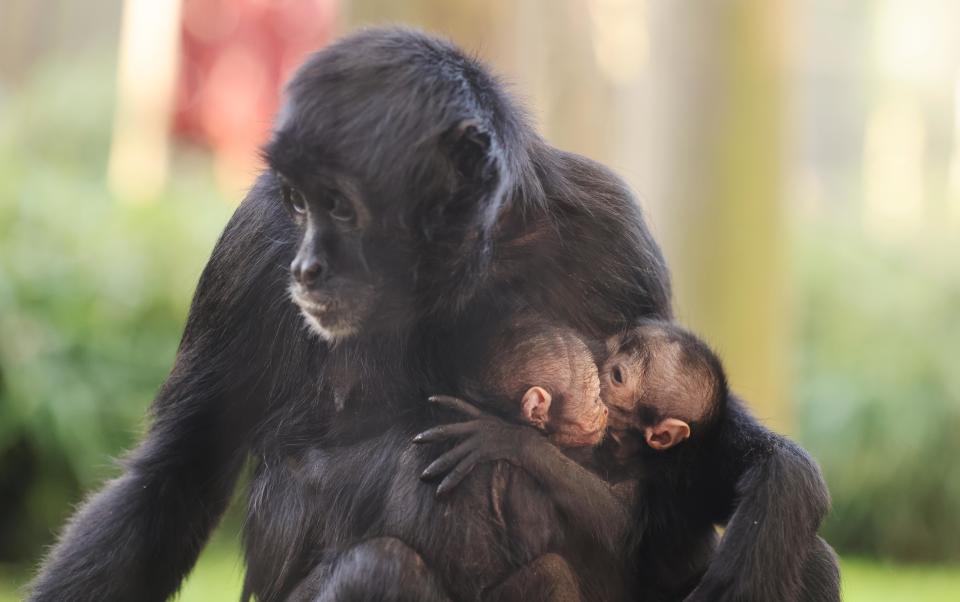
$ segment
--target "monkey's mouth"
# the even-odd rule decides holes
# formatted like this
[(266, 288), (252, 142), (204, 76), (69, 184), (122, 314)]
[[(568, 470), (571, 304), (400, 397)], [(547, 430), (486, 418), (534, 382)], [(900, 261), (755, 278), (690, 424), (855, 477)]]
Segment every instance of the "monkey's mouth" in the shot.
[(293, 300), (303, 312), (320, 319), (329, 315), (335, 315), (342, 312), (342, 307), (343, 303), (338, 299), (322, 298), (319, 299), (312, 295), (294, 294)]
[(615, 432), (624, 433), (632, 429), (632, 425), (629, 419), (630, 417), (629, 412), (620, 408), (613, 404), (606, 404), (609, 411), (607, 422), (607, 427), (611, 433)]
[(296, 284), (290, 286), (291, 297), (311, 329), (325, 339), (330, 340), (348, 337), (358, 332), (373, 303), (373, 297), (371, 287), (342, 285), (333, 290), (309, 291)]
[(606, 413), (603, 412), (591, 428), (582, 428), (584, 426), (567, 424), (557, 430), (552, 437), (555, 444), (561, 447), (593, 447), (599, 445), (605, 438), (607, 431), (607, 426)]
[(628, 428), (610, 428), (607, 432), (608, 437), (604, 445), (610, 449), (614, 457), (620, 460), (632, 458), (638, 454), (642, 446), (642, 435), (634, 429)]

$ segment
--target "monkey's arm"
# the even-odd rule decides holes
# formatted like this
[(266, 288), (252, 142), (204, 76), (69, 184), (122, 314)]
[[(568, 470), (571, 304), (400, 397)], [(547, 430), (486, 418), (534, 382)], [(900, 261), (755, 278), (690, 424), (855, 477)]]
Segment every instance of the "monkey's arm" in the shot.
[[(228, 502), (241, 464), (240, 454), (227, 449), (222, 432), (214, 425), (217, 418), (203, 408), (189, 418), (159, 411), (157, 421), (147, 437), (125, 462), (124, 473), (86, 501), (70, 521), (33, 584), (29, 600), (35, 601), (79, 601), (164, 600), (175, 591), (184, 575), (188, 572)], [(167, 390), (186, 392), (179, 387), (168, 386)]]
[(151, 407), (152, 423), (144, 441), (125, 460), (123, 473), (87, 500), (70, 520), (33, 583), (30, 601), (163, 601), (177, 589), (227, 505), (249, 444), (249, 426), (256, 422), (260, 399), (254, 397), (254, 378), (268, 380), (254, 361), (261, 329), (283, 327), (262, 311), (277, 260), (276, 235), (268, 241), (263, 228), (262, 181), (231, 221), (217, 245), (199, 282), (172, 372)]
[(829, 508), (829, 494), (818, 465), (802, 448), (785, 438), (769, 431), (756, 422), (739, 399), (734, 398), (721, 426), (721, 442), (717, 454), (710, 458), (700, 475), (712, 484), (705, 500), (711, 505), (717, 522), (726, 524), (725, 534), (709, 568), (687, 601), (742, 600), (792, 600), (801, 586), (805, 561), (810, 550), (818, 545), (817, 531)]
[(435, 427), (416, 436), (416, 443), (436, 442), (461, 439), (459, 443), (428, 466), (421, 476), (426, 479), (444, 476), (436, 492), (441, 495), (456, 487), (477, 463), (499, 460), (506, 460), (523, 469), (544, 488), (570, 522), (594, 538), (614, 555), (621, 554), (630, 519), (629, 496), (624, 496), (620, 490), (615, 491), (606, 481), (568, 457), (534, 428), (509, 423), (487, 414), (465, 401), (447, 396), (436, 396), (430, 400), (471, 416), (471, 421)]

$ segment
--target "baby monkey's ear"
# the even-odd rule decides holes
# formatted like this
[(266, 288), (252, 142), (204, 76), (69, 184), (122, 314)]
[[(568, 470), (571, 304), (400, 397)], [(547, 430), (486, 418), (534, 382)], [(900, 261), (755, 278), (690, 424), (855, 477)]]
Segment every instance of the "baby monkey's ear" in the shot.
[(652, 449), (660, 451), (668, 449), (680, 443), (689, 438), (691, 432), (690, 427), (686, 422), (675, 418), (666, 418), (654, 425), (646, 427), (644, 431), (645, 440)]
[(540, 429), (545, 430), (547, 425), (552, 398), (549, 392), (540, 386), (535, 386), (528, 389), (523, 396), (521, 404), (521, 408), (523, 419), (532, 425)]

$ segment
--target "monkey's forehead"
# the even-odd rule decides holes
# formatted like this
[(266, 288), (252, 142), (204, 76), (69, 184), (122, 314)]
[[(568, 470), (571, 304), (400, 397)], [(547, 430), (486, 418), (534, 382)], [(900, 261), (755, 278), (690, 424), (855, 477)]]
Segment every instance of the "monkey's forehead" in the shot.
[(410, 152), (459, 121), (485, 112), (483, 105), (492, 90), (484, 90), (491, 76), (449, 43), (413, 31), (393, 28), (364, 31), (342, 39), (308, 59), (287, 86), (284, 104), (276, 120), (274, 129), (305, 150), (322, 149), (324, 155), (338, 157), (356, 167), (358, 162), (382, 166), (405, 160)]

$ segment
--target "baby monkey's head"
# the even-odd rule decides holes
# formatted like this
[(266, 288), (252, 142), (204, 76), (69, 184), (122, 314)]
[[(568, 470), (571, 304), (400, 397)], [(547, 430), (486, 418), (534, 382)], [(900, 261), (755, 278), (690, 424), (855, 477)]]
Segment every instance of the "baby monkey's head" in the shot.
[(601, 395), (610, 412), (609, 425), (611, 437), (622, 446), (621, 455), (631, 455), (639, 451), (641, 438), (653, 450), (667, 450), (690, 438), (695, 438), (710, 429), (726, 402), (727, 382), (720, 360), (707, 345), (690, 332), (672, 323), (659, 321), (645, 321), (607, 341), (608, 357), (601, 370)]
[(570, 329), (558, 327), (538, 318), (526, 316), (511, 322), (488, 339), (488, 361), (481, 372), (472, 379), (471, 388), (478, 399), (483, 399), (508, 416), (531, 425), (545, 432), (554, 443), (561, 447), (578, 447), (598, 445), (605, 433), (608, 411), (601, 401), (599, 375), (594, 357), (584, 340)]

